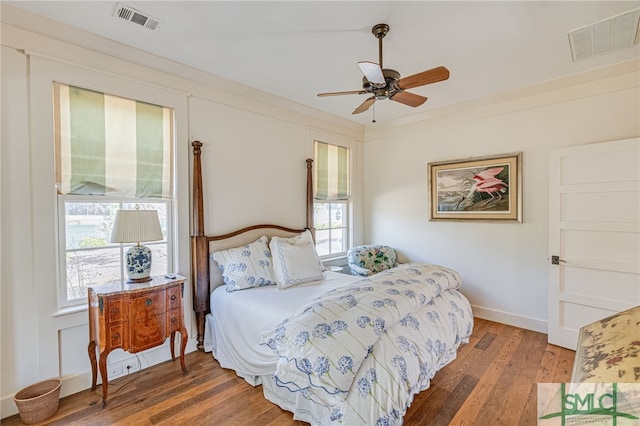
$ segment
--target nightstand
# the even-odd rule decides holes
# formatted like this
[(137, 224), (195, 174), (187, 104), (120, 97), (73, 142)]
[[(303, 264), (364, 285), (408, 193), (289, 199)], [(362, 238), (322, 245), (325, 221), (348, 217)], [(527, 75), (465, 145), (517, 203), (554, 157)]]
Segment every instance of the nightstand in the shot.
[[(92, 371), (92, 390), (96, 389), (98, 363), (102, 382), (103, 393), (102, 406), (106, 407), (108, 390), (107, 357), (112, 350), (120, 348), (130, 353), (135, 353), (160, 345), (170, 336), (171, 359), (175, 361), (174, 344), (176, 331), (181, 334), (180, 360), (183, 374), (187, 373), (184, 356), (188, 335), (183, 323), (183, 295), (185, 278), (176, 274), (170, 278), (163, 276), (154, 276), (151, 281), (138, 284), (130, 284), (123, 282), (116, 282), (92, 287), (88, 289), (89, 318), (89, 330), (90, 336), (88, 350)], [(99, 358), (96, 360), (96, 348), (99, 348)]]

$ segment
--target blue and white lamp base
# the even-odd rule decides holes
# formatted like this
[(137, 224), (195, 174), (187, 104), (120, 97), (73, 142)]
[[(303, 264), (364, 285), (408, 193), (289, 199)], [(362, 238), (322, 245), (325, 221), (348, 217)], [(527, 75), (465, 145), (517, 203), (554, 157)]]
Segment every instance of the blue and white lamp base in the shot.
[(152, 260), (152, 252), (148, 247), (140, 245), (130, 247), (126, 254), (126, 262), (128, 279), (127, 283), (138, 283), (152, 280), (150, 276)]

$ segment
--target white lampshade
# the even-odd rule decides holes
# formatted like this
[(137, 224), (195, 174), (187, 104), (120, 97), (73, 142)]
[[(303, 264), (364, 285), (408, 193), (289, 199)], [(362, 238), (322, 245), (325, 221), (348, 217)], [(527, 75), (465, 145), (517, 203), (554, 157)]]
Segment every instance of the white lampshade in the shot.
[(162, 240), (163, 236), (159, 221), (157, 210), (118, 210), (116, 216), (110, 240), (111, 243), (136, 243)]

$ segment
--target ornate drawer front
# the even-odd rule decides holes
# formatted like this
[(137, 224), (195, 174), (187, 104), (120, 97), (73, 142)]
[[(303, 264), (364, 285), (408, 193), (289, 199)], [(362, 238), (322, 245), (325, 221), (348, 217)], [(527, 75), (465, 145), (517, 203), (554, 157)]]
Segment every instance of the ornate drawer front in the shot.
[(124, 342), (124, 336), (125, 328), (122, 323), (118, 325), (112, 325), (109, 329), (109, 333), (108, 338), (110, 342), (110, 347), (113, 348), (122, 347)]
[(108, 319), (109, 323), (113, 323), (122, 321), (124, 317), (124, 304), (123, 299), (110, 299), (106, 304), (106, 311), (104, 314)]
[(177, 285), (167, 289), (167, 309), (169, 310), (178, 308), (181, 306), (182, 298), (182, 285)]
[(145, 317), (153, 317), (166, 312), (165, 290), (150, 292), (143, 296), (135, 297), (131, 300), (131, 311), (134, 322)]
[(170, 311), (167, 317), (167, 328), (168, 332), (172, 332), (177, 331), (181, 328), (182, 320), (182, 313), (180, 309), (175, 309)]
[(151, 317), (142, 318), (132, 322), (130, 328), (130, 352), (135, 352), (151, 348), (163, 343), (167, 335), (166, 330), (165, 313)]

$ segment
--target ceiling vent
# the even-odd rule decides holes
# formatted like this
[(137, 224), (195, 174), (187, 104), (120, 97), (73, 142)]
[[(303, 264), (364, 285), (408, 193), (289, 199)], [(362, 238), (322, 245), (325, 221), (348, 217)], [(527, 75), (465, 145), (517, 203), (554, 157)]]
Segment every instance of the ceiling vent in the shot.
[(640, 8), (638, 8), (597, 22), (571, 31), (568, 34), (573, 60), (574, 62), (609, 53), (619, 50), (627, 48), (639, 43), (639, 32)]
[(113, 16), (136, 24), (151, 30), (157, 30), (163, 25), (164, 21), (126, 5), (118, 3), (114, 12)]

